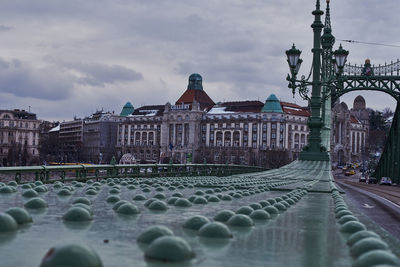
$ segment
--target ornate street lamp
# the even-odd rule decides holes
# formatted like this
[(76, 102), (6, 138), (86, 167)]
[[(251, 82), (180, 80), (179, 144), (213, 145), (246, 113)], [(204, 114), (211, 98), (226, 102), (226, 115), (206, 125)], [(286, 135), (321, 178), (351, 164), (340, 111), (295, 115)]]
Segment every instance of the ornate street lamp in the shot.
[[(312, 74), (312, 79), (310, 82), (311, 75), (306, 79), (304, 74), (299, 81), (297, 78), (302, 61), (300, 57), (301, 51), (296, 48), (294, 44), (291, 49), (286, 51), (287, 59), (291, 73), (286, 77), (289, 82), (288, 88), (292, 88), (293, 95), (298, 91), (302, 98), (309, 101), (311, 112), (311, 116), (309, 117), (308, 124), (310, 131), (308, 144), (299, 155), (299, 160), (308, 160), (329, 161), (329, 155), (326, 149), (321, 143), (321, 130), (323, 125), (323, 121), (321, 115), (321, 107), (327, 98), (331, 93), (325, 93), (321, 98), (321, 90), (322, 86), (330, 88), (339, 80), (345, 64), (347, 56), (349, 52), (343, 49), (341, 45), (338, 50), (334, 51), (332, 60), (335, 69), (336, 77), (330, 77), (326, 80), (321, 80), (321, 33), (324, 26), (321, 21), (321, 16), (323, 12), (320, 8), (320, 0), (316, 0), (316, 9), (312, 13), (315, 18), (312, 25), (314, 36), (314, 46), (312, 50), (313, 55)], [(311, 86), (311, 97), (308, 96), (309, 90)]]
[[(339, 72), (342, 72), (346, 62), (349, 51), (347, 51), (343, 49), (341, 43), (338, 49), (333, 52), (335, 59), (336, 65), (338, 69)], [(337, 74), (339, 73), (335, 71)]]
[(302, 61), (300, 58), (301, 51), (297, 49), (296, 48), (294, 44), (293, 44), (292, 48), (286, 51), (287, 59), (288, 64), (292, 74), (297, 74), (295, 70), (299, 70)]

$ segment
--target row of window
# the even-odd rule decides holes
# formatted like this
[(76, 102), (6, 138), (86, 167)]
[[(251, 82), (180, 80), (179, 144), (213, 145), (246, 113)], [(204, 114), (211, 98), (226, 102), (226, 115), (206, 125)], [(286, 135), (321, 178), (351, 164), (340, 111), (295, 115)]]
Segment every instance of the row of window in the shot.
[[(0, 127), (15, 127), (26, 128), (30, 128), (29, 125), (31, 123), (25, 122), (21, 122), (7, 121), (0, 121)], [(32, 123), (33, 129), (35, 129), (40, 125), (37, 123)]]
[[(136, 128), (136, 130), (141, 129), (155, 129), (160, 130), (161, 128), (161, 126), (159, 125), (156, 126), (152, 124), (151, 125), (147, 125), (145, 124), (141, 125), (133, 124), (135, 125), (131, 125), (131, 132), (133, 132)], [(126, 134), (128, 131), (128, 125), (124, 125), (124, 130)], [(120, 125), (119, 130), (119, 132), (122, 132), (122, 128)]]
[[(241, 129), (240, 125), (239, 123), (223, 124), (218, 124), (216, 128), (214, 124), (211, 124), (210, 127), (210, 131), (214, 131), (216, 129)], [(258, 124), (252, 124), (252, 131), (257, 131), (258, 129)], [(249, 124), (245, 123), (243, 126), (244, 131), (248, 131), (249, 129)], [(271, 129), (275, 129), (277, 128), (277, 124), (276, 123), (272, 123), (271, 125)], [(262, 130), (265, 131), (267, 130), (267, 124), (264, 123), (262, 126)], [(206, 126), (204, 123), (201, 127), (202, 131), (205, 132), (206, 130)], [(281, 123), (280, 128), (283, 132), (284, 127), (283, 123), (282, 125)], [(296, 131), (297, 129), (297, 124), (296, 126)], [(303, 130), (303, 125), (302, 128)]]

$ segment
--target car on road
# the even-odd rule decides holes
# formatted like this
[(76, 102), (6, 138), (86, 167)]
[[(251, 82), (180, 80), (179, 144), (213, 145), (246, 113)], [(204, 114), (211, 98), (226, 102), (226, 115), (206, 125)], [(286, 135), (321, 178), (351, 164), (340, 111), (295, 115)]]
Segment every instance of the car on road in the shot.
[(371, 184), (377, 184), (377, 179), (374, 177), (369, 177), (366, 182), (366, 183)]
[(350, 170), (345, 172), (345, 176), (350, 176), (355, 174), (355, 170)]
[(365, 176), (361, 176), (360, 175), (359, 182), (363, 182), (366, 183), (367, 181), (367, 180)]
[(392, 182), (390, 178), (388, 177), (382, 177), (379, 183), (381, 185), (387, 185), (391, 186), (392, 184)]

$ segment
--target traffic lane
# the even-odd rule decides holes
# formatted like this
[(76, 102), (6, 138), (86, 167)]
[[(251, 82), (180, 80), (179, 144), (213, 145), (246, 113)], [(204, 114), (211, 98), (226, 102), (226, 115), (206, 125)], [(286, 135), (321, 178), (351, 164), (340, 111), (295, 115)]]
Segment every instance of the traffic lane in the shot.
[(398, 239), (400, 239), (400, 227), (398, 226), (400, 221), (400, 208), (396, 205), (389, 201), (385, 200), (381, 197), (369, 192), (350, 185), (344, 183), (339, 180), (341, 179), (336, 179), (336, 181), (345, 192), (348, 199), (350, 199), (357, 208), (377, 224), (383, 228), (388, 232)]

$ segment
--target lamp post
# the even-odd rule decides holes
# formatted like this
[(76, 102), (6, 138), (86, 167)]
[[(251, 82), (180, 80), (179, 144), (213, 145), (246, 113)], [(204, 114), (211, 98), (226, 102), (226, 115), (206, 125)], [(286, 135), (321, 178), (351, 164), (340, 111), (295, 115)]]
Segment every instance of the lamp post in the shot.
[[(299, 158), (300, 160), (329, 161), (329, 155), (326, 148), (321, 143), (321, 131), (323, 124), (321, 112), (321, 107), (325, 100), (330, 95), (328, 92), (321, 98), (321, 90), (322, 86), (326, 86), (330, 88), (339, 77), (343, 71), (348, 52), (341, 47), (333, 53), (335, 61), (336, 77), (331, 77), (327, 80), (321, 80), (321, 33), (324, 26), (321, 21), (321, 16), (323, 12), (320, 8), (320, 0), (316, 0), (316, 8), (312, 13), (314, 16), (314, 21), (311, 27), (313, 30), (314, 38), (313, 47), (312, 51), (313, 55), (312, 72), (312, 81), (311, 81), (303, 75), (300, 80), (297, 80), (297, 75), (299, 72), (302, 61), (300, 57), (301, 53), (293, 44), (292, 48), (286, 51), (287, 59), (291, 74), (286, 78), (289, 82), (288, 87), (292, 89), (292, 93), (295, 94), (297, 88), (302, 99), (309, 100), (311, 111), (311, 115), (308, 121), (308, 126), (310, 130), (308, 145), (304, 147), (302, 152), (300, 153)], [(311, 87), (311, 99), (308, 95), (310, 85)]]

